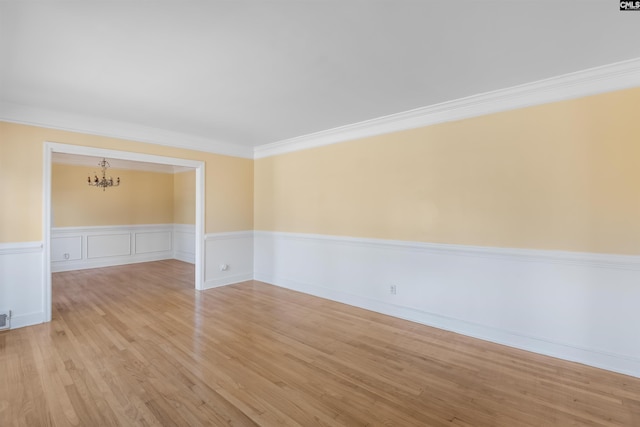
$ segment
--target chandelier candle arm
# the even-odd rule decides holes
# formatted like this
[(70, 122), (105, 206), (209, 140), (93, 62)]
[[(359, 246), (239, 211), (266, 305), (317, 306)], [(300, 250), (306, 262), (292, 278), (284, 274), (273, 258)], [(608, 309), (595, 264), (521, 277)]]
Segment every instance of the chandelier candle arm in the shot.
[(97, 164), (101, 167), (102, 173), (102, 178), (99, 178), (97, 174), (94, 174), (93, 181), (89, 175), (88, 178), (88, 185), (97, 187), (102, 188), (104, 192), (107, 187), (114, 187), (120, 185), (120, 177), (117, 177), (115, 183), (111, 175), (108, 179), (106, 176), (106, 170), (111, 166), (104, 157), (103, 160)]

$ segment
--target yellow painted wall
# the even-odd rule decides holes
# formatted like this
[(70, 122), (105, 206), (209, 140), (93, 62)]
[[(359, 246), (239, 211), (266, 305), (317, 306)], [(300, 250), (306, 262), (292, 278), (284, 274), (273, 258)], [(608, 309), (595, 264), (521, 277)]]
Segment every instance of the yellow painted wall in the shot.
[(173, 224), (174, 200), (174, 174), (143, 171), (125, 170), (110, 168), (107, 173), (115, 179), (118, 175), (121, 179), (121, 186), (104, 190), (87, 185), (87, 175), (101, 172), (98, 167), (57, 164), (52, 164), (52, 199), (53, 223), (55, 227), (120, 225), (155, 224)]
[(16, 139), (13, 134), (14, 126), (0, 122), (0, 243), (42, 240), (42, 144), (21, 143), (21, 139)]
[(640, 255), (640, 131), (635, 119), (640, 108), (640, 88), (626, 90), (501, 113), (353, 141), (257, 160), (245, 159), (44, 128), (0, 122), (0, 243), (42, 240), (42, 165), (43, 141), (50, 141), (206, 161), (206, 233), (242, 230), (255, 229), (490, 246), (563, 250)]
[(629, 254), (640, 254), (640, 127), (638, 117), (640, 109), (640, 88), (510, 111), (255, 160), (255, 229), (260, 230), (309, 233), (473, 245)]
[(174, 174), (173, 186), (174, 190), (173, 199), (173, 222), (177, 224), (195, 224), (195, 171), (188, 171)]
[(43, 142), (46, 141), (135, 152), (186, 159), (204, 161), (206, 170), (205, 185), (206, 189), (205, 222), (206, 233), (248, 230), (253, 229), (253, 160), (207, 153), (105, 137), (4, 122), (0, 122), (0, 199), (2, 203), (0, 210), (0, 243), (42, 240), (42, 228)]

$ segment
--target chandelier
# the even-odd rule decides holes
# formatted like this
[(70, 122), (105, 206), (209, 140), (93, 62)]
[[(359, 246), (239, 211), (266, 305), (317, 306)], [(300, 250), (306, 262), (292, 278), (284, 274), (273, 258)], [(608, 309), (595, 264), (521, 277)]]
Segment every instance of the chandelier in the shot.
[(118, 176), (115, 182), (111, 176), (106, 177), (106, 170), (111, 166), (104, 157), (103, 160), (98, 163), (102, 170), (102, 176), (100, 179), (95, 173), (93, 179), (88, 175), (88, 185), (97, 187), (102, 188), (104, 192), (107, 187), (112, 187), (120, 185), (120, 179)]

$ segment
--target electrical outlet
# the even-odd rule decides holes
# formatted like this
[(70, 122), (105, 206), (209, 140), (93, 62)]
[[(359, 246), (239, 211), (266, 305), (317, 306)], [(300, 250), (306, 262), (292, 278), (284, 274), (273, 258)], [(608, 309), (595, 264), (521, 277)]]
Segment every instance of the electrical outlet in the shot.
[(395, 285), (390, 285), (390, 286), (389, 290), (390, 294), (395, 295), (397, 294), (397, 286)]

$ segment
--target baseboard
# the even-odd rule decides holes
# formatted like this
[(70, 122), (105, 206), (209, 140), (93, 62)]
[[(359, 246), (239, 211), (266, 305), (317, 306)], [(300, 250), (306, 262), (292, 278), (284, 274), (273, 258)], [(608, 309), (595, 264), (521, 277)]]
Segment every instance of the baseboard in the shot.
[(89, 269), (123, 265), (172, 259), (174, 258), (173, 252), (156, 252), (158, 253), (140, 254), (133, 256), (114, 257), (102, 258), (94, 260), (89, 259), (74, 261), (67, 261), (63, 263), (51, 262), (51, 272), (54, 273), (68, 271)]
[(221, 278), (212, 279), (206, 280), (204, 285), (204, 289), (209, 289), (229, 285), (246, 281), (253, 279), (253, 275), (250, 271), (246, 273), (232, 275)]

